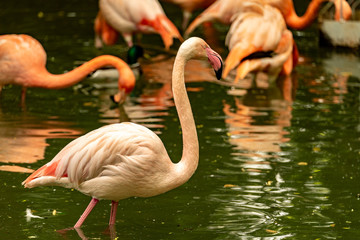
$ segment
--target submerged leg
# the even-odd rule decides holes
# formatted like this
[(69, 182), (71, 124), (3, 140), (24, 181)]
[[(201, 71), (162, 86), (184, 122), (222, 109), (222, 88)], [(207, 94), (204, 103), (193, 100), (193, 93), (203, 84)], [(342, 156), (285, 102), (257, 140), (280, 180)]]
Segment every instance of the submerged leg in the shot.
[(26, 93), (27, 88), (26, 87), (22, 87), (21, 94), (21, 105), (24, 106), (25, 105)]
[(98, 199), (94, 198), (92, 198), (92, 199), (88, 206), (83, 213), (79, 219), (74, 226), (74, 228), (80, 228), (83, 223), (92, 210), (99, 201)]
[(112, 226), (110, 225), (115, 225), (116, 218), (116, 214), (118, 205), (118, 202), (114, 201), (112, 201), (111, 209), (110, 218), (109, 225)]

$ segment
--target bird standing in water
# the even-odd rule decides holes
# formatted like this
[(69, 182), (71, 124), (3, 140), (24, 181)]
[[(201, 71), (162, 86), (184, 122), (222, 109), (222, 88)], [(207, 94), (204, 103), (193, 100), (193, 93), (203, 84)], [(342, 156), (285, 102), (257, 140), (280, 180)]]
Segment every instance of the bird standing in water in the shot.
[(68, 72), (63, 74), (52, 74), (47, 71), (46, 66), (46, 52), (40, 43), (35, 39), (28, 35), (21, 35), (12, 34), (0, 36), (0, 91), (2, 86), (10, 84), (22, 85), (22, 93), (21, 98), (23, 103), (25, 102), (26, 88), (31, 87), (35, 87), (51, 89), (59, 89), (69, 87), (77, 83), (88, 76), (87, 75), (99, 68), (110, 65), (116, 68), (119, 73), (118, 84), (120, 95), (128, 94), (134, 88), (135, 82), (135, 77), (128, 65), (122, 60), (114, 56), (106, 55), (99, 56)]
[(30, 188), (40, 186), (59, 186), (76, 189), (84, 194), (91, 196), (92, 200), (74, 227), (79, 229), (100, 198), (112, 201), (109, 225), (115, 225), (116, 212), (119, 200), (131, 197), (151, 197), (166, 192), (183, 184), (191, 177), (197, 168), (199, 157), (199, 146), (196, 128), (188, 96), (186, 91), (184, 79), (184, 68), (187, 61), (193, 58), (202, 59), (208, 59), (215, 71), (218, 79), (221, 77), (222, 63), (221, 57), (208, 46), (206, 42), (199, 38), (194, 37), (187, 40), (179, 48), (174, 65), (172, 79), (172, 91), (182, 130), (183, 140), (183, 153), (180, 161), (174, 164), (169, 157), (162, 141), (155, 133), (140, 125), (132, 123), (124, 123), (108, 125), (93, 131), (71, 142), (66, 146), (49, 162), (30, 175), (23, 183), (25, 187)]
[(294, 7), (293, 0), (217, 0), (190, 23), (189, 27), (185, 30), (185, 36), (187, 36), (197, 28), (201, 24), (205, 22), (218, 21), (224, 24), (231, 24), (235, 20), (234, 16), (240, 13), (251, 11), (253, 5), (256, 4), (266, 5), (267, 4), (280, 10), (280, 11), (284, 18), (287, 25), (288, 26), (295, 29), (303, 29), (309, 26), (314, 21), (323, 2), (330, 1), (334, 3), (335, 7), (335, 19), (339, 20), (341, 14), (345, 20), (351, 18), (351, 8), (346, 0), (312, 0), (309, 5), (304, 15), (300, 17), (296, 14)]
[(270, 76), (276, 78), (282, 69), (285, 76), (291, 73), (293, 65), (293, 39), (292, 34), (287, 28), (284, 20), (279, 10), (268, 5), (257, 4), (252, 6), (252, 10), (238, 15), (232, 24), (226, 37), (226, 45), (228, 45), (230, 51), (226, 59), (223, 77), (225, 78), (232, 69), (236, 68), (236, 74), (235, 81), (242, 79), (249, 73), (262, 71), (266, 72)]
[(95, 21), (95, 47), (102, 47), (103, 42), (108, 45), (111, 45), (115, 43), (119, 32), (121, 34), (129, 47), (133, 46), (133, 34), (138, 33), (159, 33), (167, 50), (173, 43), (173, 38), (177, 38), (181, 41), (183, 40), (177, 28), (166, 16), (158, 0), (99, 0), (99, 7), (100, 9)]

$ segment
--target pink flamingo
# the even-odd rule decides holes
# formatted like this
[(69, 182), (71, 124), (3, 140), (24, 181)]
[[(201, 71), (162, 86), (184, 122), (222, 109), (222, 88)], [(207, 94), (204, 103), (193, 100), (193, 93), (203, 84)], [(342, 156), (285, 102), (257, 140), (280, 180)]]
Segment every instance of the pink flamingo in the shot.
[(218, 80), (221, 76), (222, 64), (221, 57), (208, 46), (206, 42), (199, 38), (190, 38), (180, 46), (174, 65), (172, 79), (172, 88), (175, 105), (178, 113), (183, 134), (183, 154), (181, 160), (175, 164), (171, 161), (161, 140), (155, 133), (143, 126), (128, 122), (124, 123), (108, 125), (93, 131), (71, 142), (66, 146), (49, 162), (30, 175), (22, 184), (28, 188), (53, 185), (76, 189), (86, 195), (92, 196), (92, 200), (74, 227), (79, 228), (100, 199), (112, 200), (112, 204), (109, 225), (115, 225), (116, 212), (119, 200), (131, 197), (150, 197), (166, 192), (183, 184), (191, 177), (197, 168), (199, 156), (199, 147), (196, 128), (184, 81), (184, 68), (187, 61), (193, 58), (208, 59), (217, 74)]
[(121, 33), (129, 47), (133, 46), (132, 35), (135, 33), (159, 33), (167, 50), (173, 43), (173, 38), (177, 38), (183, 40), (177, 28), (166, 16), (158, 0), (99, 0), (99, 6), (100, 10), (95, 21), (95, 47), (102, 47), (102, 39), (105, 44), (110, 45), (116, 43), (118, 32)]
[(345, 20), (351, 18), (351, 8), (346, 0), (312, 0), (309, 5), (304, 15), (300, 17), (296, 14), (293, 3), (293, 0), (217, 0), (194, 20), (189, 26), (185, 32), (185, 36), (188, 36), (196, 27), (205, 22), (214, 21), (218, 21), (224, 24), (230, 24), (234, 20), (234, 16), (240, 12), (245, 12), (252, 9), (253, 3), (265, 5), (267, 4), (279, 9), (283, 16), (288, 26), (295, 29), (303, 29), (309, 26), (313, 22), (317, 15), (322, 3), (326, 1), (332, 1), (335, 5), (335, 19), (339, 20), (342, 13)]
[(32, 37), (27, 35), (17, 35), (13, 34), (9, 35), (4, 35), (0, 36), (0, 91), (3, 85), (11, 84), (22, 85), (22, 93), (21, 98), (23, 104), (25, 101), (26, 87), (35, 87), (51, 89), (59, 89), (68, 87), (77, 83), (83, 79), (89, 74), (99, 68), (109, 65), (114, 66), (119, 72), (118, 84), (119, 90), (119, 95), (123, 96), (128, 93), (134, 88), (135, 82), (135, 77), (128, 65), (123, 61), (116, 57), (108, 55), (99, 56), (70, 71), (66, 73), (57, 75), (49, 73), (46, 68), (46, 52), (40, 43)]
[(291, 73), (293, 65), (293, 38), (292, 34), (286, 27), (284, 19), (278, 9), (272, 7), (268, 5), (257, 4), (252, 6), (252, 10), (238, 15), (232, 24), (226, 37), (226, 45), (228, 45), (230, 51), (225, 62), (225, 67), (223, 77), (225, 78), (233, 68), (237, 68), (235, 80), (242, 79), (250, 72), (258, 72), (262, 71), (267, 72), (269, 76), (276, 78), (282, 70), (285, 76)]

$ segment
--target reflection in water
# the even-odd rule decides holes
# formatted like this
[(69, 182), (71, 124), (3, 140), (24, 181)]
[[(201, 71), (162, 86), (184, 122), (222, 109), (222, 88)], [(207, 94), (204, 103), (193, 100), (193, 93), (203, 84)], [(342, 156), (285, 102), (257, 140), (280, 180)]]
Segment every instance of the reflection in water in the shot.
[[(330, 190), (321, 180), (320, 172), (327, 166), (322, 159), (312, 161), (311, 167), (308, 163), (309, 159), (298, 159), (289, 156), (288, 146), (292, 146), (292, 152), (296, 151), (292, 145), (291, 133), (285, 129), (291, 128), (292, 110), (292, 99), (294, 89), (290, 89), (286, 81), (279, 84), (279, 88), (230, 90), (229, 93), (234, 96), (233, 102), (226, 100), (223, 108), (229, 143), (232, 145), (232, 155), (230, 159), (223, 162), (223, 166), (216, 171), (216, 176), (223, 186), (208, 197), (212, 201), (218, 203), (216, 210), (211, 214), (208, 228), (221, 234), (217, 239), (233, 239), (237, 237), (266, 237), (270, 239), (297, 238), (301, 235), (292, 232), (290, 226), (297, 226), (303, 233), (314, 232), (320, 228), (328, 228), (326, 238), (336, 238), (336, 233), (331, 230), (334, 226), (334, 220), (325, 212), (332, 207), (329, 201)], [(294, 82), (292, 86), (297, 86)]]
[[(287, 77), (276, 86), (267, 88), (232, 89), (227, 92), (233, 96), (233, 102), (224, 101), (223, 111), (226, 116), (225, 120), (229, 142), (232, 146), (232, 156), (230, 160), (223, 163), (223, 167), (216, 171), (224, 182), (223, 187), (220, 191), (211, 195), (211, 200), (220, 203), (216, 211), (212, 214), (209, 229), (228, 233), (226, 240), (238, 236), (268, 236), (275, 235), (282, 238), (291, 237), (293, 234), (279, 233), (278, 218), (289, 215), (286, 209), (294, 206), (292, 200), (296, 197), (292, 194), (295, 190), (287, 185), (282, 172), (273, 162), (289, 162), (283, 158), (286, 154), (281, 150), (281, 145), (289, 141), (288, 133), (284, 128), (291, 126), (293, 94), (296, 89), (296, 82)], [(270, 227), (264, 231), (264, 226)]]
[(102, 99), (100, 108), (101, 118), (100, 122), (108, 124), (129, 121), (140, 124), (149, 128), (159, 134), (161, 133), (160, 129), (164, 128), (163, 121), (164, 121), (163, 117), (168, 115), (168, 111), (169, 107), (173, 106), (172, 96), (170, 86), (170, 84), (147, 84), (149, 85), (142, 89), (140, 96), (131, 96), (126, 100), (124, 104), (114, 107), (112, 102), (107, 99)]
[[(48, 145), (46, 141), (53, 138), (74, 138), (80, 135), (82, 131), (76, 130), (71, 128), (71, 124), (67, 122), (63, 122), (53, 118), (46, 120), (39, 120), (34, 117), (30, 117), (25, 115), (16, 119), (4, 120), (1, 122), (0, 133), (0, 163), (6, 163), (6, 165), (0, 165), (0, 170), (16, 172), (32, 172), (32, 170), (13, 164), (33, 163), (44, 158), (45, 149)], [(6, 117), (1, 114), (0, 119), (6, 119)]]
[[(112, 103), (105, 99), (101, 99), (101, 105), (100, 112), (102, 112), (102, 122), (110, 124), (111, 123), (130, 121), (143, 125), (153, 130), (158, 134), (161, 134), (161, 129), (165, 127), (163, 124), (165, 116), (168, 116), (168, 109), (174, 106), (171, 88), (172, 70), (175, 57), (171, 55), (160, 54), (148, 60), (144, 60), (141, 64), (144, 75), (140, 80), (139, 78), (137, 85), (142, 85), (141, 92), (136, 96), (130, 96), (128, 100), (121, 106), (118, 108), (111, 108)], [(191, 60), (186, 66), (185, 77), (186, 82), (193, 82), (216, 81), (211, 68), (202, 61), (195, 60)], [(202, 88), (194, 88), (188, 87), (187, 91), (202, 91)]]
[(287, 78), (282, 84), (282, 88), (274, 87), (265, 89), (257, 88), (251, 88), (246, 91), (236, 92), (231, 90), (230, 94), (240, 94), (243, 96), (234, 96), (234, 102), (235, 106), (233, 107), (228, 103), (224, 102), (224, 106), (223, 111), (227, 117), (225, 121), (227, 125), (229, 140), (238, 154), (252, 156), (258, 156), (259, 154), (263, 157), (268, 153), (277, 153), (281, 151), (280, 144), (288, 141), (290, 139), (283, 137), (289, 133), (283, 127), (289, 127), (291, 119), (292, 102), (284, 99), (285, 97), (290, 99), (293, 93), (289, 93), (292, 89), (287, 86), (291, 79)]
[[(360, 59), (355, 54), (351, 53), (339, 53), (334, 51), (332, 52), (328, 52), (327, 57), (322, 60), (321, 69), (322, 73), (319, 77), (319, 73), (315, 71), (310, 71), (311, 76), (307, 76), (304, 80), (305, 85), (308, 87), (309, 91), (312, 95), (312, 102), (316, 103), (333, 104), (339, 104), (343, 103), (345, 96), (348, 92), (348, 81), (350, 76), (360, 78), (360, 70), (359, 65)], [(318, 70), (319, 68), (317, 65), (316, 67)]]

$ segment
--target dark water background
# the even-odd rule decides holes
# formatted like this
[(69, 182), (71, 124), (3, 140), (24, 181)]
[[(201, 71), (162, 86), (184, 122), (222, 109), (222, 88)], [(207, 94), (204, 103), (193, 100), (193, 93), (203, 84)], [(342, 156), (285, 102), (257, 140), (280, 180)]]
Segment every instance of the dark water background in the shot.
[[(200, 146), (200, 164), (194, 176), (184, 185), (163, 195), (146, 199), (139, 198), (122, 200), (119, 205), (115, 236), (119, 239), (360, 239), (360, 95), (360, 69), (359, 50), (336, 49), (318, 46), (317, 24), (304, 31), (293, 31), (303, 61), (291, 75), (292, 89), (280, 82), (277, 86), (266, 89), (234, 89), (201, 80), (211, 75), (192, 76), (196, 81), (187, 84), (198, 130)], [(79, 239), (78, 233), (74, 230), (62, 235), (55, 231), (73, 226), (91, 199), (75, 191), (53, 187), (25, 189), (20, 184), (28, 175), (27, 170), (37, 168), (49, 161), (71, 140), (103, 125), (122, 121), (126, 119), (148, 126), (159, 134), (174, 161), (180, 160), (182, 146), (177, 115), (169, 91), (168, 76), (171, 71), (171, 61), (166, 61), (149, 68), (154, 71), (142, 77), (136, 89), (122, 108), (114, 107), (108, 97), (114, 90), (109, 81), (89, 79), (71, 88), (60, 90), (28, 89), (25, 108), (20, 106), (20, 86), (5, 86), (0, 101), (0, 163), (0, 232), (0, 239)], [(126, 48), (122, 41), (116, 46), (98, 50), (94, 48), (93, 22), (98, 9), (96, 0), (34, 1), (15, 0), (0, 2), (0, 34), (25, 33), (37, 38), (47, 51), (49, 72), (62, 73), (98, 55), (110, 53), (125, 58)], [(101, 201), (84, 224), (81, 235), (91, 239), (111, 239), (106, 230), (111, 202)], [(227, 53), (223, 43), (227, 27), (216, 25), (218, 39), (207, 39), (225, 58)], [(152, 55), (161, 54), (162, 43), (159, 36), (143, 36), (143, 41)], [(177, 8), (167, 3), (164, 10), (178, 27), (181, 23), (181, 14)], [(309, 1), (296, 1), (295, 5), (301, 15)], [(26, 209), (43, 219), (26, 217)], [(193, 35), (205, 37), (200, 27)], [(172, 49), (176, 50), (179, 45), (178, 41)]]

